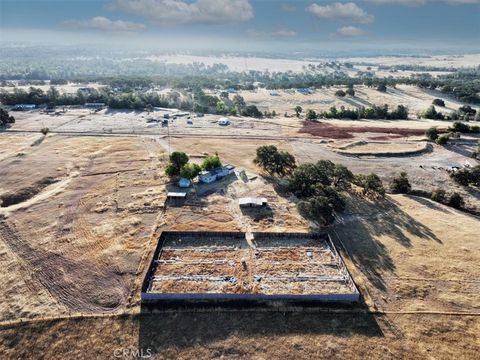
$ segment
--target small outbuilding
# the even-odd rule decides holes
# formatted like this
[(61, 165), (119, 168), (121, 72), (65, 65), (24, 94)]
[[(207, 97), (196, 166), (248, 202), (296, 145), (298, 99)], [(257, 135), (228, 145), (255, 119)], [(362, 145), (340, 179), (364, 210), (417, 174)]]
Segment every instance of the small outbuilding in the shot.
[(249, 197), (239, 198), (239, 203), (240, 207), (263, 207), (267, 205), (267, 199), (262, 197), (263, 198)]
[(231, 122), (229, 118), (223, 117), (219, 119), (217, 123), (222, 126), (226, 126), (230, 125)]
[(85, 108), (96, 109), (101, 109), (105, 107), (105, 103), (99, 103), (94, 102), (90, 103), (85, 103)]
[(179, 183), (178, 181), (178, 186), (181, 188), (186, 188), (190, 187), (191, 183), (191, 181), (189, 179), (185, 178), (180, 178)]
[(168, 192), (167, 194), (167, 198), (170, 199), (185, 199), (187, 195), (187, 193), (185, 192)]
[(14, 111), (19, 111), (32, 110), (36, 108), (36, 105), (34, 104), (17, 104), (11, 109)]

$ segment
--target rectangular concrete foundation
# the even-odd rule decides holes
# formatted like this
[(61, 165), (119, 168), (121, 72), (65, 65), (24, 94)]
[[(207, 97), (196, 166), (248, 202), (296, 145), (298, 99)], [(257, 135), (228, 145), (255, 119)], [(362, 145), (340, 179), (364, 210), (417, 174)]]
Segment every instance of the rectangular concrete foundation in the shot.
[(143, 302), (186, 300), (193, 300), (286, 301), (310, 301), (352, 303), (359, 301), (359, 292), (328, 234), (296, 233), (253, 233), (253, 240), (247, 241), (245, 232), (163, 232), (160, 238), (148, 271), (144, 280), (141, 297)]

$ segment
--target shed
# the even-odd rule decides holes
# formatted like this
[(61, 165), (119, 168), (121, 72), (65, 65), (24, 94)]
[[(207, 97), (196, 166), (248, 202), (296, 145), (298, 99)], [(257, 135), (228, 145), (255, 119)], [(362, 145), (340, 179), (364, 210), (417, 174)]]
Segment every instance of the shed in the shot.
[(216, 174), (217, 178), (222, 178), (227, 176), (233, 173), (235, 168), (234, 166), (230, 165), (227, 165), (211, 170)]
[(93, 103), (85, 103), (84, 107), (85, 106), (87, 108), (100, 109), (104, 107), (105, 107), (105, 103), (97, 103), (91, 102)]
[(168, 192), (167, 194), (167, 198), (170, 199), (185, 199), (187, 194), (186, 192)]
[(180, 178), (179, 183), (178, 181), (178, 186), (182, 188), (186, 188), (190, 187), (191, 183), (191, 181), (189, 179), (185, 178)]
[(219, 119), (217, 123), (218, 123), (218, 125), (226, 126), (230, 124), (230, 119), (225, 117), (223, 117)]
[(267, 199), (265, 198), (245, 197), (239, 199), (239, 203), (240, 207), (262, 207), (266, 205), (267, 205)]
[(34, 104), (17, 104), (11, 109), (13, 110), (20, 111), (27, 110), (31, 110), (36, 108), (36, 105)]

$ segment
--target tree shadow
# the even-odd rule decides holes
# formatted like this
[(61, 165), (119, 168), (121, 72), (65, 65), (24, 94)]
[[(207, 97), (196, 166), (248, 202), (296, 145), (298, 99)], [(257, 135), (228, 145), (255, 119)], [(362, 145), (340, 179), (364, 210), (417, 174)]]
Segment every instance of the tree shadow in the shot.
[(416, 236), (426, 240), (436, 241), (441, 244), (441, 240), (426, 226), (402, 210), (394, 199), (388, 198), (371, 202), (361, 198), (354, 197), (348, 203), (347, 210), (338, 216), (338, 222), (332, 227), (334, 234), (338, 236), (357, 268), (361, 270), (372, 284), (378, 289), (383, 291), (387, 289), (383, 276), (385, 272), (390, 273), (394, 272), (396, 267), (387, 247), (377, 239), (383, 237), (388, 237), (394, 240), (407, 249), (413, 247), (410, 236)]
[(273, 216), (273, 210), (270, 206), (266, 205), (267, 206), (259, 207), (242, 207), (240, 208), (243, 215), (248, 217), (252, 220), (255, 221), (259, 221), (265, 219), (272, 218)]
[(210, 310), (192, 311), (190, 306), (187, 311), (181, 311), (157, 313), (151, 311), (142, 306), (142, 312), (139, 316), (139, 328), (138, 349), (145, 351), (149, 349), (152, 354), (161, 354), (171, 348), (180, 349), (196, 346), (207, 347), (216, 342), (234, 337), (240, 341), (261, 336), (280, 336), (295, 335), (304, 336), (324, 334), (347, 338), (356, 335), (361, 335), (369, 337), (382, 337), (383, 333), (374, 316), (370, 313), (361, 311), (329, 312), (325, 308), (307, 311), (270, 311), (263, 309), (258, 311), (224, 310), (218, 308)]

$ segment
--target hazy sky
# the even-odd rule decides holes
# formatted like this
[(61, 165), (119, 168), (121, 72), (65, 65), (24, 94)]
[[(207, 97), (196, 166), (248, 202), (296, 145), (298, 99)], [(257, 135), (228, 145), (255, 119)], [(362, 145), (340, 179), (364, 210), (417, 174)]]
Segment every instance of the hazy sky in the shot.
[(58, 43), (71, 45), (90, 43), (103, 43), (144, 47), (194, 49), (258, 50), (292, 52), (313, 48), (358, 49), (368, 48), (391, 49), (413, 48), (422, 49), (453, 49), (480, 50), (480, 0), (386, 0), (328, 1), (220, 0), (18, 0), (0, 0), (0, 41), (21, 41)]

